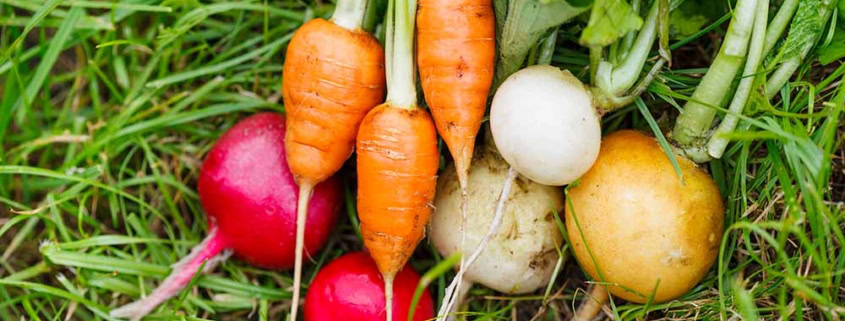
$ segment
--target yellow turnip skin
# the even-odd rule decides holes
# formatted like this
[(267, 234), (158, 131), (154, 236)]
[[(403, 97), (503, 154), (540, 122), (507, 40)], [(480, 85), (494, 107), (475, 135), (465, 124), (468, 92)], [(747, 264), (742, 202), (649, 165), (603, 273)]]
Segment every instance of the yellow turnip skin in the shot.
[[(655, 139), (637, 131), (619, 131), (604, 138), (597, 161), (569, 193), (572, 206), (566, 206), (566, 228), (576, 257), (585, 271), (595, 280), (617, 285), (610, 287), (611, 294), (632, 302), (645, 303), (656, 287), (653, 303), (664, 302), (678, 297), (687, 292), (704, 277), (717, 256), (723, 230), (724, 206), (716, 184), (707, 173), (685, 158), (677, 156), (683, 174), (684, 184), (679, 180), (670, 161)], [(583, 239), (575, 220), (576, 214)], [(591, 259), (586, 246), (593, 252)], [(597, 272), (596, 263), (601, 271), (601, 277)]]

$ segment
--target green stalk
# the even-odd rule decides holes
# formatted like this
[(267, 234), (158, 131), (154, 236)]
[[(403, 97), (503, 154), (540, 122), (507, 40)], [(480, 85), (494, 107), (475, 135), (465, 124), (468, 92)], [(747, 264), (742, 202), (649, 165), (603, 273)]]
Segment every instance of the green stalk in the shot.
[[(628, 55), (629, 52), (632, 48), (637, 35), (636, 31), (632, 31), (627, 33), (619, 44), (619, 50), (617, 54), (616, 58), (620, 60), (624, 60)], [(633, 0), (631, 3), (631, 7), (634, 13), (640, 13), (641, 1), (639, 0)], [(658, 3), (655, 1), (655, 5)]]
[(367, 0), (340, 0), (338, 1), (331, 19), (337, 25), (353, 31), (361, 30), (367, 8)]
[(589, 57), (590, 83), (596, 85), (597, 81), (598, 68), (603, 60), (603, 47), (594, 46), (589, 48)]
[(550, 64), (552, 60), (554, 52), (557, 39), (558, 32), (558, 28), (555, 28), (538, 46), (539, 50), (536, 61), (537, 64), (546, 65)]
[[(799, 55), (788, 60), (778, 67), (778, 69), (770, 76), (766, 86), (766, 98), (771, 100), (786, 83), (792, 75), (800, 66), (803, 61), (809, 53), (824, 32), (820, 32), (811, 41), (807, 41), (803, 46)], [(823, 17), (822, 21), (826, 24), (829, 20), (834, 10), (831, 10), (838, 0), (823, 0), (820, 5), (819, 14)]]
[(645, 91), (664, 65), (669, 61), (668, 55), (661, 54), (660, 58), (643, 78), (635, 85), (637, 79), (640, 75), (655, 40), (658, 36), (658, 27), (668, 22), (668, 1), (655, 1), (650, 9), (646, 18), (634, 42), (625, 54), (625, 58), (616, 66), (601, 58), (602, 48), (590, 48), (591, 70), (595, 70), (595, 75), (591, 74), (591, 83), (595, 85), (591, 88), (597, 109), (603, 114), (630, 104)]
[(725, 116), (718, 128), (710, 138), (708, 145), (708, 154), (714, 158), (721, 158), (728, 143), (728, 139), (726, 135), (734, 130), (738, 122), (738, 115), (741, 115), (746, 104), (756, 78), (755, 76), (762, 60), (765, 43), (765, 39), (767, 36), (767, 20), (769, 4), (769, 0), (761, 0), (758, 4), (748, 56), (742, 76), (743, 77), (729, 106), (730, 113)]
[(716, 109), (712, 106), (719, 106), (729, 92), (733, 81), (746, 56), (758, 0), (739, 0), (736, 5), (733, 17), (719, 53), (690, 99), (685, 105), (683, 110), (676, 122), (673, 132), (674, 138), (687, 153), (689, 157), (696, 161), (704, 161), (708, 158), (702, 147), (716, 114)]
[(414, 37), (417, 0), (391, 0), (388, 9), (388, 29), (386, 49), (386, 62), (388, 67), (387, 74), (388, 79), (387, 86), (388, 91), (387, 100), (393, 107), (404, 108), (417, 108), (417, 100), (414, 57)]
[(763, 57), (767, 56), (783, 33), (789, 24), (798, 7), (799, 0), (785, 0), (779, 9), (777, 13), (767, 28), (767, 31), (765, 39), (765, 44), (762, 53)]
[(597, 72), (597, 86), (606, 92), (604, 93), (617, 97), (623, 95), (636, 81), (652, 47), (657, 34), (656, 30), (658, 13), (658, 2), (655, 1), (648, 13), (646, 20), (638, 34), (633, 46), (627, 53), (624, 59), (619, 66), (614, 68), (607, 62), (603, 62), (599, 64)]

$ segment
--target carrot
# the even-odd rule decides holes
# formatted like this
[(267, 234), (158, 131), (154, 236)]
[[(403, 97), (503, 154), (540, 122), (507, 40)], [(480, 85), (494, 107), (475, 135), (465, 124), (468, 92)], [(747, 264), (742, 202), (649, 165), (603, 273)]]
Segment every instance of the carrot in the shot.
[(285, 143), (288, 162), (299, 186), (294, 275), (293, 301), (290, 318), (295, 321), (299, 303), (304, 233), (309, 200), (314, 187), (337, 172), (352, 153), (358, 126), (366, 113), (383, 100), (385, 87), (384, 64), (384, 52), (378, 40), (360, 28), (366, 8), (367, 0), (340, 0), (331, 20), (315, 19), (304, 24), (296, 33), (289, 44), (285, 58), (282, 88), (287, 115)]
[(391, 0), (388, 5), (387, 24), (387, 62), (388, 94), (387, 101), (369, 112), (361, 124), (357, 138), (358, 206), (364, 244), (373, 258), (385, 282), (385, 302), (387, 321), (392, 320), (393, 285), (394, 277), (406, 262), (425, 233), (425, 227), (432, 212), (432, 203), (436, 186), (436, 174), (439, 163), (435, 125), (429, 113), (417, 106), (413, 52), (414, 15), (416, 4), (414, 0)]
[(462, 189), (466, 190), (467, 175), (473, 153), (476, 136), (486, 109), (487, 98), (493, 79), (495, 56), (495, 19), (491, 0), (421, 0), (417, 14), (417, 58), (422, 88), (427, 102), (435, 121), (438, 132), (448, 147), (453, 157)]
[[(417, 14), (417, 57), (422, 87), (426, 100), (434, 118), (439, 133), (448, 147), (453, 158), (462, 197), (460, 210), (461, 216), (461, 247), (465, 244), (466, 234), (468, 173), (474, 150), (475, 142), (486, 108), (487, 97), (493, 80), (495, 57), (495, 18), (491, 0), (421, 0)], [(452, 293), (462, 281), (463, 273), (459, 273), (454, 284), (447, 289), (445, 302), (439, 314), (444, 314), (454, 301)], [(460, 270), (466, 270), (466, 261), (461, 257)]]

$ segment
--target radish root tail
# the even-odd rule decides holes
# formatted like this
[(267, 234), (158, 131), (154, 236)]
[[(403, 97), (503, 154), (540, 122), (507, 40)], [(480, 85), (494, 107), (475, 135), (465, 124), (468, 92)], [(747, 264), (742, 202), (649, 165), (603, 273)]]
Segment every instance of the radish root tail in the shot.
[(462, 281), (465, 272), (477, 259), (486, 248), (492, 236), (496, 234), (501, 224), (503, 218), (507, 203), (513, 183), (519, 173), (511, 166), (509, 170), (500, 195), (498, 199), (495, 214), (487, 233), (482, 239), (478, 246), (471, 255), (464, 265), (463, 264), (450, 285), (446, 289), (442, 304), (437, 316), (438, 320), (444, 320), (455, 304), (459, 296), (455, 293)]
[[(205, 239), (191, 250), (190, 254), (172, 265), (172, 271), (153, 292), (142, 299), (113, 310), (109, 313), (111, 317), (120, 318), (126, 318), (133, 321), (139, 320), (165, 301), (180, 293), (191, 281), (196, 273), (205, 273), (213, 269), (219, 264), (227, 259), (232, 254), (232, 250), (227, 250), (227, 246), (218, 232), (217, 228), (212, 228)], [(198, 271), (202, 265), (204, 270)]]
[(587, 295), (582, 302), (572, 320), (573, 321), (586, 321), (593, 320), (598, 314), (604, 304), (608, 301), (609, 297), (604, 285), (594, 284)]
[(313, 184), (303, 181), (300, 184), (297, 209), (296, 231), (295, 256), (293, 290), (293, 294), (291, 306), (290, 320), (293, 321), (297, 320), (297, 315), (300, 302), (301, 283), (302, 273), (302, 265), (304, 245), (304, 236), (310, 198), (313, 191)]

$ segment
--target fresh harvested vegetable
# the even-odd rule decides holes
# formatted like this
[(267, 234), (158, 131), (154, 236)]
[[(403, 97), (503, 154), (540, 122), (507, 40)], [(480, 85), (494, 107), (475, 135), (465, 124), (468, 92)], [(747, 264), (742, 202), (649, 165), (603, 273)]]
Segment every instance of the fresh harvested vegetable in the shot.
[[(549, 65), (555, 47), (556, 31), (541, 41), (538, 55), (529, 57), (529, 62), (536, 61), (539, 65), (529, 67), (509, 75), (496, 91), (490, 113), (492, 133), (501, 154), (512, 167), (500, 195), (507, 195), (517, 172), (536, 182), (547, 185), (565, 185), (575, 180), (588, 170), (597, 156), (601, 140), (600, 115), (630, 103), (643, 92), (669, 57), (662, 57), (636, 87), (636, 81), (656, 38), (659, 12), (669, 10), (667, 2), (655, 1), (633, 44), (626, 52), (625, 58), (613, 62), (605, 61), (601, 57), (605, 43), (593, 44), (591, 51), (596, 58), (595, 87), (588, 88), (570, 73)], [(449, 312), (457, 300), (456, 291), (460, 286), (464, 272), (485, 249), (486, 242), (481, 243), (461, 267), (452, 283), (447, 287), (439, 315)], [(536, 11), (541, 5), (537, 4), (532, 10), (514, 5), (508, 7), (509, 13), (504, 24), (506, 36), (521, 29), (525, 37), (532, 37), (537, 32), (519, 28), (520, 23), (531, 25), (536, 21), (521, 20), (523, 13), (539, 17), (544, 15)], [(594, 28), (592, 34), (584, 34), (580, 40), (588, 42), (597, 37), (610, 42), (641, 26), (637, 24), (619, 33), (608, 35), (606, 28)], [(493, 215), (487, 238), (491, 237), (500, 223), (502, 215)], [(512, 52), (512, 56), (505, 56), (500, 64), (518, 61), (522, 64), (520, 53)], [(495, 212), (503, 213), (506, 197), (502, 196)], [(548, 7), (574, 12), (579, 10), (568, 5)], [(612, 8), (592, 11), (594, 16), (600, 16)], [(509, 72), (509, 68), (497, 69), (499, 78), (502, 72)], [(607, 2), (603, 6), (614, 6), (614, 2)], [(502, 47), (499, 52), (505, 53), (507, 49)], [(660, 18), (667, 21), (668, 14)]]
[(485, 112), (488, 93), (493, 79), (495, 55), (495, 20), (491, 0), (420, 0), (417, 15), (417, 58), (422, 88), (439, 133), (451, 152), (462, 188), (466, 189), (467, 174), (473, 154), (475, 139)]
[[(563, 239), (554, 217), (555, 213), (563, 213), (563, 193), (559, 188), (539, 184), (519, 175), (507, 198), (508, 206), (503, 215), (500, 226), (495, 228), (486, 250), (481, 253), (474, 265), (468, 267), (465, 277), (471, 282), (476, 282), (505, 294), (520, 294), (532, 292), (547, 284), (553, 272), (558, 256), (558, 250)], [(429, 235), (432, 243), (444, 257), (450, 256), (456, 252), (473, 253), (485, 239), (493, 217), (502, 186), (507, 180), (509, 166), (496, 150), (490, 138), (477, 150), (469, 175), (469, 194), (473, 195), (468, 204), (467, 242), (463, 246), (459, 235), (460, 219), (459, 213), (462, 200), (459, 182), (451, 165), (438, 180), (438, 187), (434, 205), (436, 209), (432, 218)]]
[[(221, 137), (210, 151), (203, 164), (198, 182), (199, 195), (209, 221), (209, 235), (184, 258), (175, 264), (171, 273), (154, 291), (141, 300), (111, 311), (111, 316), (139, 320), (163, 302), (181, 292), (204, 263), (203, 272), (210, 271), (233, 251), (235, 255), (254, 265), (274, 269), (287, 269), (294, 265), (295, 257), (295, 221), (298, 190), (292, 174), (288, 168), (285, 153), (285, 118), (277, 113), (260, 113), (241, 120)], [(310, 200), (310, 211), (308, 216), (309, 232), (304, 241), (307, 253), (314, 254), (324, 245), (334, 225), (341, 203), (340, 185), (336, 179), (331, 178), (317, 185)]]
[[(488, 94), (493, 81), (495, 56), (495, 18), (491, 0), (421, 0), (417, 13), (417, 57), (422, 88), (439, 133), (451, 153), (460, 186), (463, 203), (460, 213), (461, 239), (465, 239), (467, 188), (467, 177), (474, 150), (476, 137), (486, 110)], [(465, 260), (462, 256), (460, 268), (464, 268)]]
[(353, 152), (355, 139), (359, 125), (366, 113), (381, 102), (384, 96), (385, 85), (383, 48), (375, 38), (361, 28), (368, 0), (340, 0), (330, 22), (318, 18), (305, 23), (295, 34), (288, 47), (285, 59), (282, 88), (285, 105), (288, 115), (288, 129), (285, 141), (290, 167), (300, 188), (301, 201), (298, 205), (297, 226), (297, 253), (294, 274), (293, 301), (291, 312), (292, 320), (296, 319), (301, 286), (302, 250), (309, 200), (314, 186), (337, 172)]
[[(416, 81), (413, 55), (416, 0), (391, 0), (388, 4), (386, 37), (388, 93), (386, 102), (370, 111), (362, 122), (357, 136), (358, 212), (361, 223), (360, 229), (366, 247), (376, 263), (385, 281), (385, 302), (392, 302), (394, 277), (405, 264), (424, 235), (426, 225), (432, 212), (431, 203), (434, 197), (439, 160), (435, 124), (427, 111), (417, 106)], [(386, 304), (388, 321), (392, 320), (392, 304)]]
[(688, 160), (678, 156), (684, 180), (680, 181), (668, 157), (655, 139), (636, 131), (624, 130), (606, 136), (596, 163), (569, 192), (566, 210), (566, 227), (574, 254), (585, 271), (596, 281), (607, 283), (611, 294), (635, 303), (660, 303), (676, 298), (687, 292), (704, 277), (717, 256), (723, 231), (724, 207), (717, 186), (707, 173)]
[[(309, 287), (305, 302), (305, 321), (368, 321), (385, 319), (384, 281), (374, 261), (364, 252), (352, 252), (339, 257), (321, 269)], [(410, 266), (406, 266), (396, 274), (394, 283), (395, 295), (393, 301), (393, 319), (398, 320), (407, 320), (411, 302), (420, 279), (419, 275)], [(427, 288), (415, 308), (413, 321), (430, 320), (434, 315), (434, 304), (430, 293)]]
[(494, 139), (503, 157), (523, 175), (539, 183), (549, 185), (565, 185), (575, 180), (589, 169), (596, 157), (600, 143), (600, 131), (599, 120), (601, 115), (628, 104), (643, 91), (665, 59), (661, 59), (643, 79), (638, 87), (634, 85), (657, 35), (658, 14), (660, 10), (659, 1), (655, 2), (625, 59), (615, 64), (604, 60), (597, 64), (596, 87), (586, 87), (570, 73), (551, 66), (531, 66), (509, 76), (497, 91), (491, 107), (490, 118)]
[(536, 182), (546, 185), (564, 185), (573, 181), (585, 173), (592, 165), (598, 154), (601, 141), (600, 116), (594, 105), (589, 89), (570, 73), (549, 65), (536, 65), (520, 70), (509, 77), (499, 88), (492, 103), (490, 118), (492, 133), (500, 153), (519, 173)]

